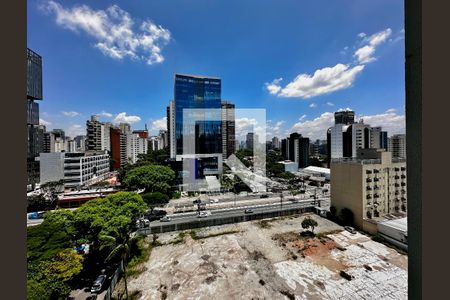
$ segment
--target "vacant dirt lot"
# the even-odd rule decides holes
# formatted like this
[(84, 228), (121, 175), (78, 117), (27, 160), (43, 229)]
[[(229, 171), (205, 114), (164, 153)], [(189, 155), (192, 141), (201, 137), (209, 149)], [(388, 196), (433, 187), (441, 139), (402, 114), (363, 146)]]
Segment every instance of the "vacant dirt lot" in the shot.
[(315, 215), (311, 215), (320, 225), (315, 229), (316, 237), (304, 237), (300, 234), (302, 230), (300, 224), (305, 216), (286, 217), (281, 219), (249, 222), (201, 229), (190, 234), (168, 233), (159, 235), (159, 241), (164, 245), (153, 249), (149, 260), (142, 265), (145, 271), (136, 277), (128, 280), (129, 291), (140, 291), (140, 299), (308, 299), (407, 299), (407, 257), (359, 233), (354, 235), (342, 230), (342, 227)]

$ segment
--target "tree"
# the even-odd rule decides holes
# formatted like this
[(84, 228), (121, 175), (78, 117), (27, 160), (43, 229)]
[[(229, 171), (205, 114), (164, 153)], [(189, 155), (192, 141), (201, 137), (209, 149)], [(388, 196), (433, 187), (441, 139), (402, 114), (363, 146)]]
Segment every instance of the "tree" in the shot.
[(65, 249), (57, 254), (51, 261), (44, 262), (43, 265), (48, 275), (55, 276), (60, 279), (64, 282), (71, 280), (76, 275), (80, 273), (82, 268), (83, 257), (70, 249)]
[(50, 210), (54, 209), (56, 206), (56, 201), (50, 201), (45, 198), (43, 194), (37, 194), (39, 195), (35, 195), (29, 196), (27, 198), (27, 212), (41, 211)]
[(154, 165), (145, 165), (132, 169), (126, 173), (122, 183), (130, 189), (132, 190), (145, 188), (149, 192), (158, 192), (167, 193), (171, 187), (175, 178), (175, 172), (169, 168), (164, 166)]
[(318, 226), (318, 223), (313, 219), (309, 217), (307, 217), (302, 221), (301, 225), (303, 229), (307, 229), (311, 227), (311, 230), (314, 234), (314, 228)]
[(169, 201), (169, 197), (166, 195), (159, 192), (156, 192), (152, 193), (146, 193), (142, 195), (143, 200), (146, 202), (149, 207), (159, 206), (167, 204)]

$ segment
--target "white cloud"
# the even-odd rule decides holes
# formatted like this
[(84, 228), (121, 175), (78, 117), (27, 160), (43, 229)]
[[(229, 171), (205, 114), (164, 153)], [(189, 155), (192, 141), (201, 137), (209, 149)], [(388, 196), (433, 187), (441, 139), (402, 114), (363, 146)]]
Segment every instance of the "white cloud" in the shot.
[(367, 35), (363, 32), (362, 32), (358, 34), (359, 39), (360, 38), (363, 38)]
[(122, 112), (118, 114), (117, 114), (113, 121), (115, 123), (127, 123), (132, 124), (140, 121), (142, 119), (138, 116), (127, 116), (126, 112)]
[(277, 78), (279, 79), (275, 79), (270, 83), (265, 83), (266, 87), (270, 94), (276, 94), (281, 90), (281, 86), (279, 84), (282, 80), (282, 78)]
[(83, 126), (78, 124), (73, 124), (75, 125), (71, 125), (69, 128), (65, 130), (67, 136), (74, 138), (75, 136), (82, 135), (86, 135), (86, 130)]
[(304, 115), (302, 115), (299, 119), (300, 121), (304, 120), (307, 116), (305, 113)]
[(267, 137), (280, 136), (282, 130), (285, 123), (285, 121), (279, 121), (274, 123), (273, 121), (269, 120), (267, 120), (266, 125), (266, 135)]
[(99, 113), (96, 115), (103, 117), (110, 118), (114, 115), (113, 114), (103, 111)]
[(62, 114), (68, 117), (72, 117), (79, 116), (80, 114), (80, 113), (73, 111), (65, 112), (67, 111), (62, 111)]
[(316, 108), (317, 106), (317, 104), (316, 103), (312, 103), (308, 106), (311, 108)]
[(334, 106), (334, 103), (330, 102), (326, 102), (326, 105), (330, 106)]
[(39, 124), (41, 125), (48, 126), (52, 124), (52, 123), (41, 118), (39, 120)]
[[(299, 119), (299, 122), (295, 123), (288, 132), (298, 132), (304, 136), (310, 138), (310, 140), (322, 139), (326, 139), (326, 133), (328, 129), (334, 125), (334, 112), (324, 112), (318, 117), (312, 120)], [(389, 136), (399, 133), (405, 133), (405, 115), (401, 115), (397, 114), (395, 109), (389, 109), (385, 112), (380, 114), (362, 116), (357, 119), (363, 119), (365, 124), (368, 124), (374, 127), (381, 126), (383, 131), (387, 131)], [(349, 107), (345, 110), (351, 110)], [(339, 109), (338, 111), (344, 110), (345, 109)]]
[(360, 48), (355, 51), (354, 55), (357, 59), (358, 63), (362, 64), (366, 64), (370, 62), (377, 60), (373, 55), (375, 52), (377, 46), (382, 43), (386, 41), (389, 36), (391, 35), (392, 31), (390, 28), (384, 30), (376, 33), (368, 37), (364, 36), (364, 42), (368, 44)]
[(162, 118), (155, 120), (153, 120), (151, 124), (152, 124), (151, 129), (152, 130), (157, 130), (155, 131), (163, 130), (167, 130), (167, 117), (162, 117)]
[(86, 5), (77, 5), (72, 8), (65, 8), (60, 4), (51, 0), (40, 6), (44, 11), (50, 14), (54, 14), (56, 18), (56, 23), (62, 27), (75, 32), (83, 32), (93, 38), (96, 41), (94, 47), (98, 49), (105, 55), (115, 59), (121, 59), (128, 57), (134, 60), (142, 60), (150, 65), (163, 62), (165, 57), (162, 54), (162, 49), (171, 40), (171, 34), (169, 30), (148, 20), (143, 21), (137, 30), (133, 29), (135, 22), (129, 13), (123, 10), (118, 5), (113, 5), (104, 10), (95, 10)]
[[(279, 86), (279, 82), (274, 81), (266, 86), (271, 94), (275, 94), (280, 97), (295, 97), (308, 98), (325, 94), (328, 94), (332, 92), (350, 87), (353, 83), (357, 76), (364, 68), (364, 66), (360, 65), (350, 68), (349, 65), (339, 64), (335, 66), (316, 70), (313, 75), (305, 74), (301, 74), (283, 88)], [(274, 93), (270, 91), (277, 91), (277, 87), (279, 87), (278, 91)]]
[(318, 117), (312, 120), (300, 120), (291, 127), (290, 132), (297, 132), (301, 134), (305, 137), (307, 137), (311, 140), (322, 139), (326, 139), (326, 132), (329, 127), (333, 126), (334, 122), (334, 113), (330, 112), (324, 112)]
[(256, 119), (252, 118), (242, 117), (244, 118), (236, 118), (235, 121), (235, 132), (236, 138), (237, 140), (241, 140), (245, 139), (246, 135), (248, 132), (252, 132), (254, 131), (254, 127), (256, 127), (257, 123)]
[(365, 124), (369, 124), (372, 126), (381, 126), (383, 131), (387, 131), (389, 136), (396, 134), (405, 133), (405, 125), (406, 127), (405, 119), (405, 115), (400, 115), (395, 112), (397, 111), (393, 109), (389, 109), (384, 113), (373, 115), (361, 116)]

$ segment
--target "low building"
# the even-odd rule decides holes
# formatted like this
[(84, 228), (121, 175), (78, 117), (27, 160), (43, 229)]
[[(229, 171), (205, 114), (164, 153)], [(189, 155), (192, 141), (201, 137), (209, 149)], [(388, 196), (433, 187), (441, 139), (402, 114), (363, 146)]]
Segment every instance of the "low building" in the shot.
[(288, 160), (284, 160), (286, 161), (279, 161), (278, 163), (282, 165), (283, 165), (284, 169), (285, 172), (289, 172), (294, 173), (298, 171), (298, 163)]
[(72, 188), (80, 186), (88, 186), (103, 180), (108, 176), (110, 164), (108, 153), (80, 153), (58, 152), (52, 153), (40, 153), (40, 183), (43, 184), (49, 182), (63, 180), (65, 188)]
[(368, 232), (373, 232), (373, 222), (364, 222), (367, 220), (377, 219), (389, 214), (401, 216), (406, 215), (407, 209), (406, 178), (406, 159), (392, 158), (391, 153), (380, 149), (370, 149), (358, 149), (357, 158), (350, 158), (332, 159), (331, 164), (331, 205), (335, 207), (338, 214), (345, 208), (351, 210), (354, 216), (354, 225)]
[(401, 218), (390, 220), (381, 221), (377, 223), (378, 234), (387, 241), (405, 250), (409, 249), (407, 245), (408, 244), (407, 239), (408, 235), (407, 230), (407, 217)]
[(330, 180), (330, 170), (329, 168), (325, 168), (313, 166), (309, 166), (305, 168), (299, 170), (300, 172), (306, 174), (316, 177), (323, 177), (327, 180)]

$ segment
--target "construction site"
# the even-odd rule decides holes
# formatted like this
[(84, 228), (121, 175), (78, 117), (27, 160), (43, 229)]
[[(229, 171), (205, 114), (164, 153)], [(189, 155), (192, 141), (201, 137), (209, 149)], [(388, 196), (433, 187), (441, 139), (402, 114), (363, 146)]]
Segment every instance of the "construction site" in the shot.
[[(212, 227), (180, 232), (169, 232), (146, 238), (148, 243), (157, 242), (158, 246), (153, 247), (148, 259), (135, 267), (136, 271), (127, 280), (128, 291), (136, 299), (310, 299), (407, 299), (407, 256), (358, 232), (353, 234), (333, 222), (313, 214), (303, 214), (263, 220)], [(318, 224), (314, 229), (314, 235), (305, 235), (301, 223), (307, 217), (314, 219)], [(122, 291), (123, 279), (116, 290)]]

